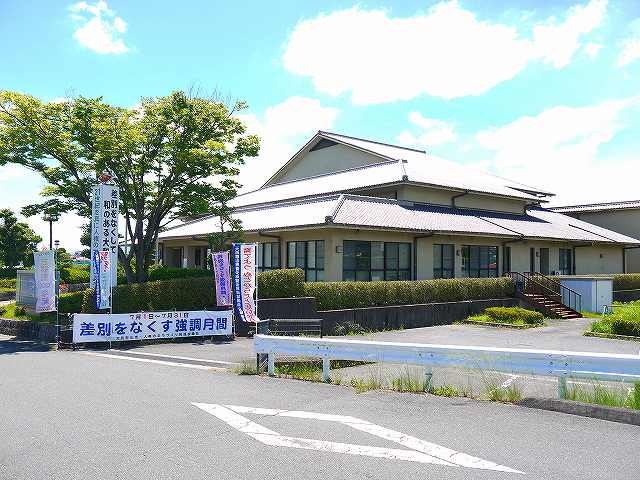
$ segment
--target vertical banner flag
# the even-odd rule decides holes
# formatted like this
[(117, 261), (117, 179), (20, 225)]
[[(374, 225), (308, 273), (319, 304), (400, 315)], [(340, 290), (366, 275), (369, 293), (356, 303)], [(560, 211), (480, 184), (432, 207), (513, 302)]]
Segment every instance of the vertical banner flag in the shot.
[(241, 322), (258, 323), (259, 321), (256, 310), (256, 300), (254, 300), (253, 295), (256, 289), (256, 244), (233, 244), (232, 250), (234, 269), (234, 282), (233, 295), (235, 312)]
[(215, 277), (217, 306), (226, 306), (231, 305), (231, 297), (229, 259), (229, 252), (215, 252), (211, 254), (212, 256), (212, 261)]
[(96, 252), (98, 258), (96, 262), (96, 309), (110, 309), (112, 304), (111, 291), (111, 281), (112, 277), (111, 272), (111, 259), (110, 250), (104, 250)]
[[(118, 241), (119, 191), (117, 186), (101, 184), (93, 188), (92, 217), (91, 226), (92, 230), (91, 235), (91, 258), (93, 263), (96, 258), (96, 254), (103, 250), (109, 250), (110, 254), (110, 266), (117, 266)], [(90, 279), (90, 285), (92, 289), (96, 287), (95, 279), (96, 267), (92, 264)], [(111, 285), (117, 286), (117, 268), (111, 268)]]
[(56, 311), (55, 273), (55, 260), (53, 251), (47, 251), (43, 252), (34, 252), (35, 281), (36, 293), (36, 304), (35, 309), (37, 313)]

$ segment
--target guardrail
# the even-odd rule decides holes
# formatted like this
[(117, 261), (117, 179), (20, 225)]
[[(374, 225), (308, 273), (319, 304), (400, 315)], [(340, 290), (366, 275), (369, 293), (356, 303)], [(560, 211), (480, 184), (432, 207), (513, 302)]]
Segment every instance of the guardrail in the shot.
[(322, 358), (323, 370), (323, 380), (328, 381), (330, 370), (330, 360), (347, 360), (371, 362), (385, 362), (430, 366), (457, 367), (558, 377), (558, 397), (563, 398), (566, 393), (566, 381), (567, 377), (609, 381), (640, 382), (640, 355), (504, 348), (424, 344), (335, 339), (322, 339), (257, 335), (254, 338), (256, 354), (268, 354), (268, 375), (275, 375), (275, 355), (283, 355)]

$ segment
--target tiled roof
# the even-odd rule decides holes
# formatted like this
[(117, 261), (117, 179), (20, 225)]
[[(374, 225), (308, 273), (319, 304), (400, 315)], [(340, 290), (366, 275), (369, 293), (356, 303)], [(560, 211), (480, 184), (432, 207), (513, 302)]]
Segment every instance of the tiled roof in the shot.
[(573, 213), (589, 212), (619, 210), (640, 208), (640, 200), (634, 200), (632, 201), (625, 201), (611, 202), (588, 204), (556, 207), (548, 208), (556, 212)]
[[(426, 233), (459, 234), (497, 236), (511, 238), (529, 238), (640, 245), (639, 240), (542, 208), (530, 209), (526, 215), (492, 213), (484, 211), (422, 205), (390, 199), (352, 195), (334, 195), (302, 201), (292, 201), (269, 205), (241, 207), (236, 210), (234, 217), (241, 220), (245, 231), (274, 231), (299, 227), (345, 227), (411, 231)], [(160, 234), (160, 239), (201, 236), (217, 231), (219, 227), (215, 217), (210, 217), (167, 230)]]

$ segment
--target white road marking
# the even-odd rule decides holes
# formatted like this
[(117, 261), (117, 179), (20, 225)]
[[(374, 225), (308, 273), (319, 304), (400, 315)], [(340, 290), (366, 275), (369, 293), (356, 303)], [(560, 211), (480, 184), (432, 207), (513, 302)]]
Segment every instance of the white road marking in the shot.
[(111, 349), (108, 351), (119, 352), (129, 355), (150, 356), (155, 357), (176, 359), (179, 360), (195, 361), (218, 364), (234, 366), (238, 366), (242, 365), (241, 363), (207, 359), (180, 356), (161, 354), (144, 352), (140, 352), (125, 350)]
[[(523, 472), (469, 455), (386, 428), (355, 417), (311, 412), (227, 405), (191, 403), (195, 406), (218, 418), (239, 431), (267, 445), (274, 446), (322, 451), (375, 457), (459, 467), (499, 471), (522, 474)], [(284, 436), (245, 418), (239, 413), (335, 422), (401, 445), (410, 449), (385, 448), (304, 438)]]
[(519, 377), (518, 375), (510, 374), (509, 375), (509, 379), (502, 383), (501, 388), (506, 388), (510, 386), (513, 382), (513, 381)]
[(83, 354), (100, 357), (139, 362), (178, 367), (202, 370), (224, 371), (227, 369), (203, 365), (189, 364), (151, 359), (129, 357), (122, 355), (116, 355), (103, 353), (89, 352), (79, 352)]

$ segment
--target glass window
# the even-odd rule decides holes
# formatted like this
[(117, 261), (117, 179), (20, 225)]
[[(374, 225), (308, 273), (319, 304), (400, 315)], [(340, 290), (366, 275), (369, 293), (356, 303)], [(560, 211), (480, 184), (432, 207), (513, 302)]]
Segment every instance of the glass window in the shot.
[(492, 246), (462, 246), (462, 275), (465, 277), (482, 278), (498, 276), (498, 247)]
[(559, 271), (561, 275), (573, 275), (573, 253), (572, 249), (568, 248), (559, 248)]
[(411, 243), (351, 241), (346, 239), (343, 243), (343, 280), (350, 281), (408, 280), (411, 278)]
[(433, 244), (433, 278), (454, 278), (454, 259), (455, 257), (453, 244)]
[(511, 270), (511, 247), (507, 246), (503, 246), (503, 272), (510, 272)]
[(288, 242), (287, 248), (288, 256), (287, 264), (289, 268), (301, 268), (305, 273), (305, 281), (324, 281), (324, 241), (320, 240), (314, 240), (312, 241), (302, 241)]
[(267, 271), (281, 268), (280, 259), (280, 246), (279, 242), (270, 242), (266, 243), (259, 243), (257, 246), (257, 265), (258, 271)]

